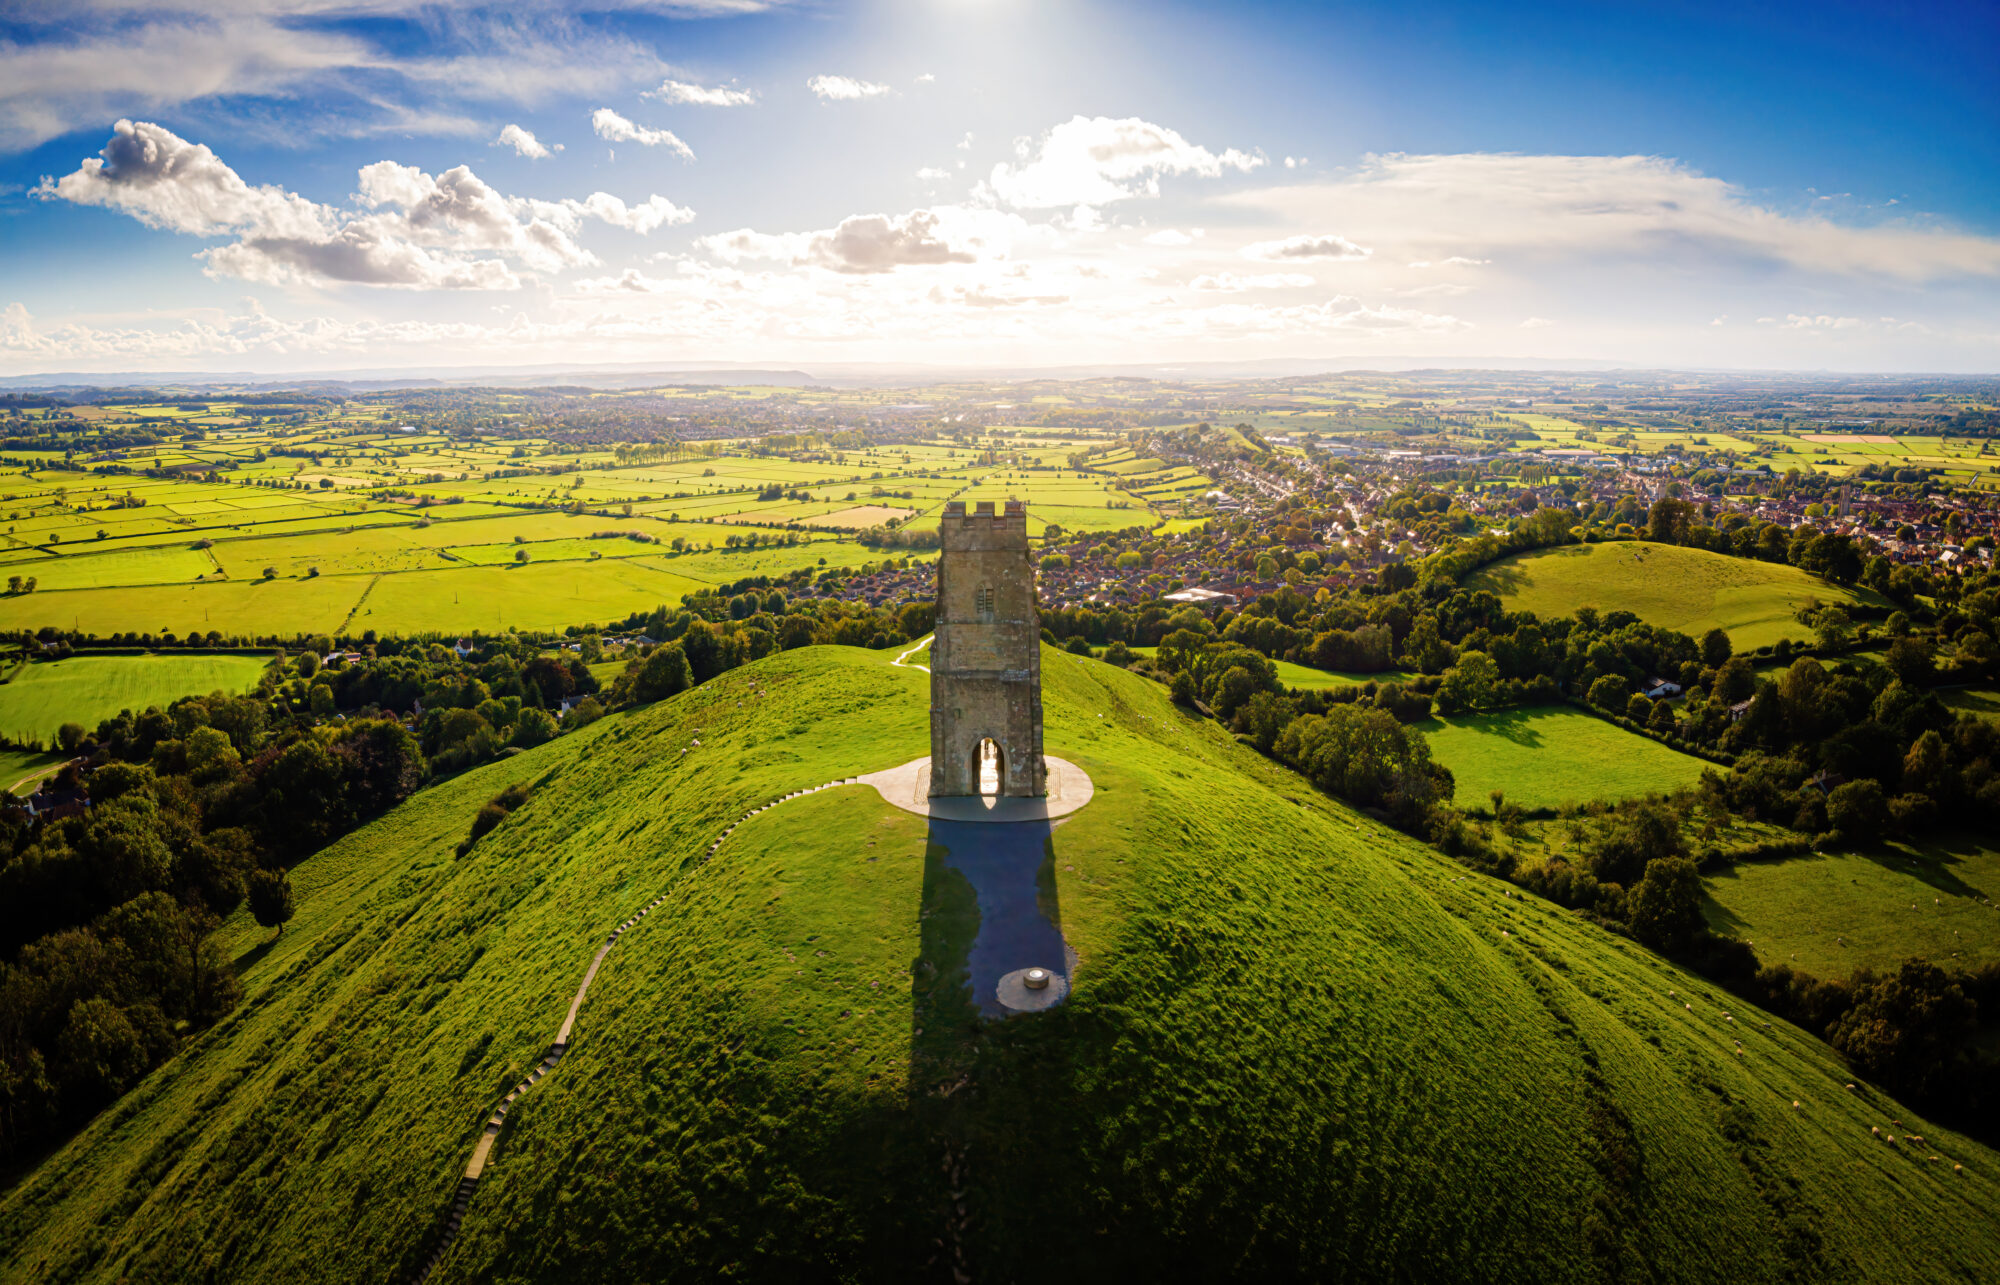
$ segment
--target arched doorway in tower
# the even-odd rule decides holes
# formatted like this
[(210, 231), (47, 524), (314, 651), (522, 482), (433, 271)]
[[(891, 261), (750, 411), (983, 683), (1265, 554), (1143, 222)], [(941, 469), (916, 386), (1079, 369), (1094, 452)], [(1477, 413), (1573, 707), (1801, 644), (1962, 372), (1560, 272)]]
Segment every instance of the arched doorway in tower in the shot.
[(988, 737), (981, 740), (977, 750), (978, 768), (978, 795), (983, 796), (998, 796), (1002, 794), (1005, 777), (1005, 764), (1004, 751), (994, 739)]

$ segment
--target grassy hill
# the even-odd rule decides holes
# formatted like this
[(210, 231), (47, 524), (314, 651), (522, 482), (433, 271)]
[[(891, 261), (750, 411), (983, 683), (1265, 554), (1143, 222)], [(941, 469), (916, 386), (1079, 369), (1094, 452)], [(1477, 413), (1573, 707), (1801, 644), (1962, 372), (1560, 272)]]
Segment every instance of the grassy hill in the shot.
[[(1502, 559), (1467, 577), (1466, 587), (1495, 592), (1510, 610), (1529, 610), (1542, 617), (1566, 616), (1585, 604), (1603, 612), (1626, 610), (1652, 624), (1698, 637), (1715, 626), (1727, 631), (1738, 652), (1777, 642), (1780, 638), (1808, 639), (1812, 632), (1793, 618), (1794, 611), (1810, 597), (1825, 602), (1853, 602), (1858, 595), (1797, 568), (1647, 541), (1616, 541), (1538, 550)], [(1870, 602), (1878, 601), (1869, 591), (1861, 593)]]
[(1456, 804), (1465, 808), (1488, 808), (1490, 790), (1503, 789), (1507, 800), (1529, 810), (1595, 800), (1616, 801), (1695, 785), (1708, 763), (1570, 706), (1545, 706), (1477, 715), (1431, 719), (1419, 725), (1426, 734), (1434, 758), (1454, 773)]
[[(1047, 747), (1093, 774), (1097, 799), (1051, 832), (1044, 907), (1080, 958), (1065, 1007), (981, 1027), (958, 981), (976, 911), (916, 819), (858, 787), (809, 794), (742, 824), (711, 862), (698, 855), (740, 811), (783, 792), (914, 758), (926, 747), (927, 675), (866, 651), (821, 647), (786, 653), (435, 788), (299, 867), (299, 915), (277, 941), (240, 919), (225, 929), (245, 968), (246, 1002), (0, 1199), (0, 1279), (314, 1281), (401, 1279), (421, 1261), (493, 1102), (542, 1055), (590, 956), (610, 928), (664, 891), (668, 899), (607, 956), (564, 1062), (516, 1106), (440, 1281), (944, 1279), (959, 1252), (976, 1279), (1287, 1277), (1518, 1280), (1974, 1280), (2000, 1275), (2000, 1155), (1935, 1129), (1851, 1078), (1825, 1047), (1623, 941), (1476, 875), (1322, 797), (1130, 674), (1045, 650)], [(481, 800), (519, 780), (533, 796), (462, 859), (452, 852)], [(1878, 1142), (1870, 1127), (1925, 1134), (1926, 1146)]]
[(162, 708), (180, 697), (217, 691), (240, 693), (254, 687), (269, 662), (269, 655), (197, 654), (83, 655), (52, 662), (29, 663), (0, 688), (0, 733), (49, 741), (64, 722), (76, 722), (93, 731), (101, 720), (128, 709), (138, 713), (155, 704)]

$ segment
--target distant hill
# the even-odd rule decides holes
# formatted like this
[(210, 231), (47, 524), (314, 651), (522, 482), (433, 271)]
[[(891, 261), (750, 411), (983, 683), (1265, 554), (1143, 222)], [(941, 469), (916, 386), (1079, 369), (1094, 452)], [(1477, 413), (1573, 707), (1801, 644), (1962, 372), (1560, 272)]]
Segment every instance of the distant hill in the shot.
[[(388, 1281), (407, 1278), (429, 1248), (487, 1113), (544, 1051), (587, 961), (610, 929), (664, 891), (668, 899), (606, 957), (566, 1059), (516, 1108), (438, 1281), (946, 1280), (961, 1253), (972, 1280), (1171, 1279), (1938, 1281), (2000, 1279), (2000, 1157), (1859, 1086), (1825, 1046), (1619, 938), (1477, 875), (1327, 799), (1122, 670), (1045, 650), (1047, 745), (1093, 774), (1097, 799), (1051, 833), (1044, 904), (1080, 957), (1067, 1006), (979, 1028), (955, 983), (973, 911), (915, 819), (857, 786), (797, 798), (746, 823), (704, 864), (702, 850), (740, 812), (781, 793), (908, 760), (926, 748), (927, 676), (860, 649), (789, 651), (430, 790), (298, 868), (299, 915), (277, 940), (240, 918), (226, 927), (249, 991), (242, 1007), (0, 1198), (0, 1277), (10, 1280)], [(461, 858), (453, 852), (479, 804), (509, 782), (531, 783), (530, 800)], [(1926, 1140), (1890, 1145), (1870, 1128)]]
[(1494, 592), (1509, 610), (1528, 610), (1543, 618), (1567, 616), (1586, 604), (1603, 613), (1625, 609), (1650, 624), (1698, 637), (1715, 626), (1725, 629), (1739, 653), (1785, 639), (1810, 640), (1813, 630), (1797, 622), (1794, 612), (1811, 598), (1827, 603), (1886, 605), (1874, 591), (1846, 589), (1796, 567), (1699, 549), (1639, 540), (1617, 540), (1539, 550), (1504, 558), (1466, 577), (1466, 588)]

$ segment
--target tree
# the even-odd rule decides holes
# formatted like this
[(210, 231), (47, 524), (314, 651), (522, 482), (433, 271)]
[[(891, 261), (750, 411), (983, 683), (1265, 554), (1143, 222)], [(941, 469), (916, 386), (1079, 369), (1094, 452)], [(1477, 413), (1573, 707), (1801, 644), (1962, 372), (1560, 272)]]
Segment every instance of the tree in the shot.
[(60, 1078), (65, 1090), (80, 1105), (96, 1106), (116, 1098), (147, 1069), (150, 1061), (144, 1038), (124, 1010), (107, 998), (94, 996), (79, 1001), (71, 1008), (56, 1045)]
[(1437, 693), (1439, 713), (1476, 712), (1491, 708), (1495, 702), (1495, 689), (1500, 677), (1498, 665), (1488, 654), (1475, 650), (1461, 652), (1454, 666), (1446, 671)]
[(1899, 681), (1912, 688), (1927, 685), (1935, 678), (1935, 669), (1930, 650), (1922, 641), (1908, 637), (1898, 637), (1889, 645), (1883, 661)]
[(1646, 533), (1648, 539), (1663, 543), (1680, 544), (1685, 542), (1693, 508), (1688, 502), (1670, 497), (1662, 497), (1651, 506)]
[(269, 870), (257, 870), (250, 875), (247, 886), (248, 902), (254, 919), (261, 927), (278, 929), (282, 934), (282, 926), (292, 918), (294, 911), (291, 887), (285, 873)]
[(262, 571), (263, 578), (267, 580), (275, 579), (278, 574), (278, 569), (274, 566), (265, 566)]
[(1934, 800), (1946, 797), (1950, 783), (1950, 768), (1946, 743), (1937, 730), (1925, 730), (1912, 744), (1902, 763), (1903, 783), (1906, 789), (1927, 794)]
[(1649, 730), (1662, 735), (1673, 735), (1677, 725), (1671, 702), (1663, 699), (1654, 702), (1646, 724)]
[(1713, 688), (1713, 694), (1717, 700), (1733, 705), (1749, 698), (1755, 693), (1756, 681), (1754, 669), (1745, 657), (1732, 657), (1720, 666)]
[(526, 564), (529, 560), (529, 552), (524, 548), (516, 551), (514, 557), (514, 561), (518, 564)]
[(1701, 637), (1700, 646), (1703, 663), (1712, 668), (1721, 668), (1733, 655), (1732, 641), (1726, 631), (1718, 627), (1710, 629)]
[(635, 679), (633, 689), (634, 700), (643, 703), (659, 700), (686, 690), (693, 685), (693, 674), (683, 647), (679, 642), (668, 642), (657, 647), (645, 661)]
[(1974, 1033), (1976, 1005), (1942, 969), (1923, 960), (1909, 960), (1893, 977), (1877, 979), (1864, 975), (1854, 991), (1854, 1003), (1828, 1028), (1828, 1041), (1860, 1070), (1900, 1093), (1922, 1095), (1946, 1072)]
[(525, 748), (532, 748), (554, 738), (559, 733), (554, 720), (545, 710), (530, 707), (522, 710), (516, 722), (512, 743)]
[(1651, 699), (1640, 693), (1633, 693), (1628, 699), (1624, 712), (1626, 717), (1634, 722), (1644, 725), (1651, 713), (1654, 703)]
[(59, 727), (56, 739), (58, 746), (63, 753), (74, 754), (85, 738), (86, 732), (82, 725), (74, 722), (65, 722)]
[(1871, 778), (1848, 782), (1834, 789), (1827, 798), (1827, 816), (1830, 823), (1844, 835), (1864, 843), (1880, 836), (1887, 824), (1889, 817), (1887, 801), (1880, 784)]
[(1837, 606), (1826, 606), (1815, 615), (1814, 628), (1820, 647), (1831, 649), (1844, 645), (1850, 638), (1852, 633), (1850, 616), (1844, 609)]
[(7, 592), (11, 595), (17, 595), (22, 592), (23, 584), (23, 577), (17, 574), (9, 576), (7, 583)]
[(1699, 874), (1694, 862), (1682, 856), (1650, 860), (1630, 902), (1630, 924), (1639, 940), (1660, 950), (1677, 950), (1685, 947), (1704, 926), (1700, 908), (1702, 892)]
[(1587, 698), (1590, 704), (1608, 710), (1617, 710), (1625, 704), (1628, 688), (1627, 682), (1622, 676), (1607, 674), (1596, 679), (1589, 688)]
[(1598, 840), (1588, 857), (1589, 870), (1599, 881), (1631, 886), (1654, 861), (1684, 857), (1686, 850), (1677, 814), (1664, 803), (1648, 801), (1624, 816)]

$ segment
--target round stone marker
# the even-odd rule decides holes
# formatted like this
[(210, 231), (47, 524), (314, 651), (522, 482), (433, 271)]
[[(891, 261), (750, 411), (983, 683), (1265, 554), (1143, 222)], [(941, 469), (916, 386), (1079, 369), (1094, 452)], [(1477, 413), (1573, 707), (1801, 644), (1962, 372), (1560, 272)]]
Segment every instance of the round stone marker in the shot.
[[(1032, 1012), (1054, 1007), (1065, 999), (1069, 988), (1066, 977), (1050, 969), (1036, 967), (1012, 971), (1000, 978), (996, 988), (996, 998), (1003, 1007), (1015, 1012)], [(1039, 973), (1039, 982), (1030, 979)]]

